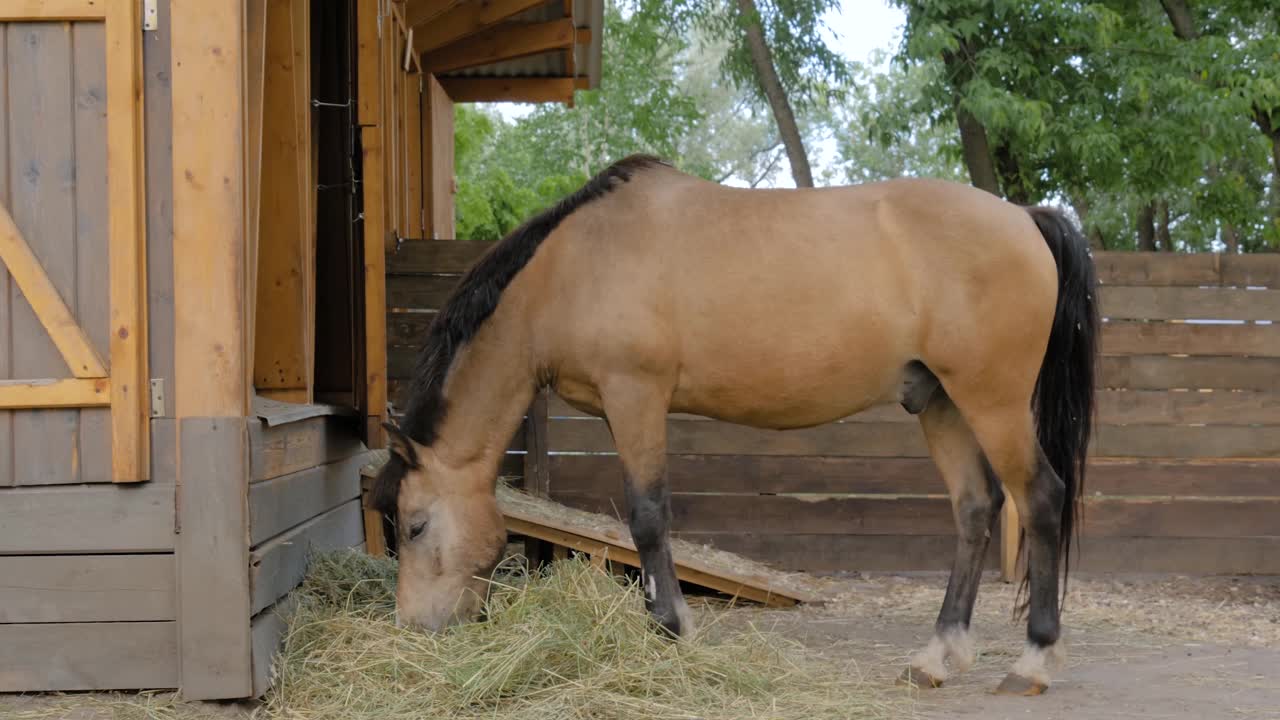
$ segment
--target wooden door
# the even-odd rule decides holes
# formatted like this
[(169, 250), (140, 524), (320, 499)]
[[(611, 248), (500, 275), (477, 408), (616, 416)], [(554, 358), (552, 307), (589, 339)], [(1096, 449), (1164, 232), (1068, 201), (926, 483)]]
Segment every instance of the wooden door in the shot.
[(149, 479), (149, 386), (147, 365), (142, 120), (141, 3), (130, 0), (0, 0), (0, 43), (6, 110), (0, 117), (0, 297), (0, 383), (0, 485), (105, 481), (132, 482)]

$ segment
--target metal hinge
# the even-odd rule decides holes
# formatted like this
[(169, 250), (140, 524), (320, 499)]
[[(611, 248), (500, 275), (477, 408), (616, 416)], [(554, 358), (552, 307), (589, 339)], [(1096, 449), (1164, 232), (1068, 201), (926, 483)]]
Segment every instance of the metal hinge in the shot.
[(143, 31), (156, 31), (158, 28), (158, 9), (157, 0), (142, 0)]
[(163, 417), (165, 410), (164, 381), (162, 378), (154, 378), (150, 380), (150, 392), (151, 404), (150, 415), (152, 418)]

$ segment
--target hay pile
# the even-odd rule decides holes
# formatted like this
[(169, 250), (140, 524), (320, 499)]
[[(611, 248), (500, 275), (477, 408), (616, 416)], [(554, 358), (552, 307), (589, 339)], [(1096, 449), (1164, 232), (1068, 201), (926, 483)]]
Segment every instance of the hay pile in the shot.
[(433, 635), (397, 628), (393, 622), (395, 564), (357, 552), (317, 555), (301, 591), (277, 665), (275, 683), (263, 709), (269, 717), (308, 720), (324, 718), (393, 720), (431, 718), (549, 719), (708, 718), (860, 718), (901, 717), (905, 696), (888, 696), (862, 683), (852, 668), (806, 662), (799, 645), (757, 631), (719, 631), (705, 614), (697, 635), (688, 642), (673, 643), (656, 635), (644, 610), (640, 591), (578, 559), (564, 560), (529, 578), (519, 572), (497, 576), (485, 620)]

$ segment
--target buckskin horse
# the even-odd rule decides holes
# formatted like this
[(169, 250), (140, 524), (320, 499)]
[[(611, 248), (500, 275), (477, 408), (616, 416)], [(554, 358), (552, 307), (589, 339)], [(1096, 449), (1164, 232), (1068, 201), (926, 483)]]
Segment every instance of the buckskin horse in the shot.
[(1065, 582), (1092, 423), (1098, 321), (1093, 261), (1081, 233), (1057, 209), (1017, 206), (970, 186), (929, 179), (900, 179), (857, 186), (814, 189), (740, 189), (704, 181), (650, 156), (632, 156), (616, 163), (497, 243), (467, 272), (427, 332), (399, 427), (388, 425), (390, 456), (375, 484), (375, 504), (395, 520), (399, 562), (397, 622), (432, 631), (476, 618), (506, 538), (494, 491), (499, 462), (538, 388), (550, 387), (571, 406), (606, 420), (624, 467), (629, 528), (640, 556), (646, 608), (657, 623), (678, 638), (689, 634), (692, 617), (679, 587), (669, 544), (670, 496), (665, 479), (667, 413), (690, 413), (757, 428), (784, 430), (825, 424), (877, 404), (898, 402), (919, 418), (931, 454), (949, 491), (958, 533), (957, 551), (933, 637), (911, 660), (901, 681), (933, 688), (974, 660), (968, 631), (986, 550), (1006, 493), (1016, 505), (1027, 555), (1025, 606), (1029, 607), (1026, 648), (997, 689), (1001, 693), (1038, 694), (1048, 687), (1060, 646), (1059, 569)]

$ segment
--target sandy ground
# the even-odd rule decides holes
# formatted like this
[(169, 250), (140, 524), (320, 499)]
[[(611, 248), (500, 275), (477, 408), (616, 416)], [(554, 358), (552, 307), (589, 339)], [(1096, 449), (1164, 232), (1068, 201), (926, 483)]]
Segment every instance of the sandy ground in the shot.
[[(1074, 578), (1065, 613), (1068, 662), (1047, 694), (1036, 698), (999, 697), (989, 694), (1021, 651), (1024, 625), (1010, 622), (1014, 588), (992, 579), (984, 582), (973, 627), (979, 656), (976, 666), (936, 690), (910, 691), (893, 685), (909, 654), (927, 642), (945, 584), (945, 576), (936, 575), (855, 577), (823, 579), (824, 593), (833, 599), (824, 606), (769, 611), (753, 607), (724, 609), (722, 602), (692, 601), (701, 622), (754, 625), (783, 634), (801, 643), (814, 658), (855, 664), (863, 679), (904, 696), (904, 717), (1063, 720), (1166, 718), (1175, 720), (1280, 718), (1280, 578)], [(172, 704), (166, 694), (153, 697), (148, 711), (135, 695), (128, 703), (111, 706), (111, 695), (83, 694), (65, 697), (0, 695), (0, 717), (4, 720), (130, 720), (134, 718), (217, 718), (242, 720), (253, 717), (253, 703)]]

